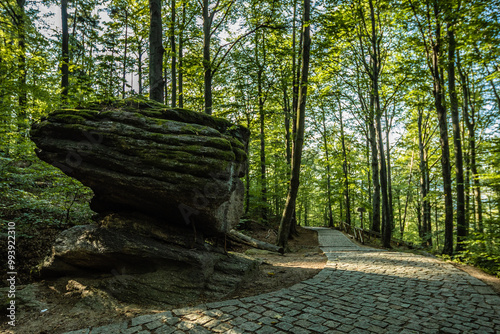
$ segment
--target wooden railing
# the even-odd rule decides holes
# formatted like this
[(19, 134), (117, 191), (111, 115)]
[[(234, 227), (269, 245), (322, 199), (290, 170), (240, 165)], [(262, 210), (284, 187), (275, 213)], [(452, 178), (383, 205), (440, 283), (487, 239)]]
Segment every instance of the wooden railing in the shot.
[[(371, 240), (372, 238), (376, 238), (381, 239), (381, 233), (369, 230), (363, 229), (362, 228), (350, 225), (345, 222), (341, 221), (338, 225), (338, 229), (346, 233), (356, 240), (363, 244), (367, 241)], [(405, 246), (409, 248), (413, 248), (415, 246), (411, 243), (395, 238), (391, 238), (391, 243), (397, 246), (401, 245)]]

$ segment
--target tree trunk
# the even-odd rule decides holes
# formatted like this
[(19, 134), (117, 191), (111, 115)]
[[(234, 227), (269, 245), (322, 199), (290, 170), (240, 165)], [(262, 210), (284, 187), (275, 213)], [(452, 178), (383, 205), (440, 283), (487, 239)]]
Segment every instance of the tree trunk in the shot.
[(325, 154), (327, 171), (327, 194), (328, 216), (328, 225), (329, 227), (333, 227), (333, 215), (332, 211), (331, 190), (331, 183), (330, 166), (329, 151), (327, 138), (326, 117), (325, 113), (323, 111), (323, 117), (322, 121), (323, 129), (323, 142), (325, 150)]
[(125, 97), (126, 81), (127, 56), (128, 46), (128, 8), (125, 8), (125, 38), (124, 59), (123, 64), (122, 85), (122, 99), (126, 98)]
[(173, 0), (171, 2), (171, 15), (170, 38), (170, 44), (172, 57), (171, 68), (171, 107), (174, 108), (176, 107), (177, 97), (177, 85), (176, 78), (177, 80), (176, 65), (176, 54), (175, 31), (175, 21), (176, 11), (175, 7), (177, 1)]
[[(245, 172), (245, 194), (246, 192), (245, 201), (245, 215), (248, 215), (249, 210), (250, 206), (250, 173), (249, 169), (248, 164), (247, 164)], [(247, 125), (247, 127), (250, 131), (251, 127), (251, 120), (250, 115), (248, 112), (246, 115)], [(249, 146), (250, 144), (251, 137), (249, 137), (249, 141), (247, 145)], [(250, 160), (250, 158), (248, 155), (248, 159)]]
[(290, 114), (289, 101), (288, 97), (286, 84), (285, 84), (283, 89), (284, 97), (283, 95), (284, 108), (284, 112), (285, 120), (284, 118), (285, 126), (285, 139), (286, 159), (287, 165), (290, 169), (291, 163), (291, 144), (290, 121)]
[(464, 250), (463, 243), (467, 235), (465, 220), (465, 201), (464, 184), (463, 161), (460, 127), (458, 104), (458, 100), (455, 85), (455, 47), (456, 45), (454, 31), (454, 26), (449, 23), (447, 27), (448, 41), (448, 81), (450, 100), (450, 109), (452, 118), (454, 146), (456, 179), (457, 205), (456, 213), (457, 225), (457, 244), (456, 251), (460, 252)]
[(62, 32), (62, 54), (61, 75), (62, 73), (61, 86), (62, 89), (61, 94), (64, 102), (67, 99), (69, 87), (69, 38), (68, 21), (68, 17), (67, 10), (68, 0), (62, 0), (61, 3)]
[(452, 255), (453, 251), (453, 203), (451, 183), (451, 169), (449, 148), (447, 112), (444, 103), (444, 89), (440, 72), (440, 49), (442, 45), (441, 30), (439, 15), (440, 11), (436, 3), (434, 7), (436, 22), (435, 36), (436, 40), (432, 48), (432, 69), (435, 103), (440, 132), (440, 142), (442, 154), (441, 159), (444, 195), (445, 199), (445, 239), (442, 254)]
[(386, 127), (385, 131), (386, 135), (386, 145), (387, 167), (388, 193), (388, 201), (389, 205), (388, 209), (389, 213), (389, 220), (391, 223), (390, 227), (392, 232), (395, 228), (394, 215), (393, 200), (392, 177), (391, 172), (391, 168), (390, 139), (389, 141), (390, 135), (390, 131), (392, 127), (392, 116), (389, 120), (388, 112), (386, 108), (385, 115)]
[[(457, 64), (458, 70), (462, 83), (462, 88), (464, 96), (464, 108), (463, 112), (464, 116), (465, 124), (467, 128), (469, 137), (469, 151), (468, 153), (469, 167), (472, 178), (474, 197), (474, 220), (476, 223), (477, 231), (480, 233), (484, 233), (482, 214), (481, 185), (480, 187), (479, 177), (477, 169), (476, 156), (476, 145), (475, 122), (475, 105), (472, 103), (468, 79), (461, 67), (459, 54), (457, 51)], [(465, 229), (469, 229), (467, 225)]]
[(213, 16), (209, 14), (209, 0), (203, 0), (203, 43), (203, 57), (204, 79), (204, 113), (211, 115), (212, 113), (212, 75), (210, 51), (211, 33), (211, 28)]
[(299, 185), (300, 169), (305, 128), (305, 112), (307, 92), (310, 51), (310, 46), (311, 42), (310, 37), (310, 0), (304, 0), (303, 39), (302, 64), (301, 79), (299, 93), (299, 102), (297, 110), (297, 131), (292, 159), (292, 168), (290, 184), (285, 206), (280, 224), (278, 235), (278, 245), (286, 249), (290, 231)]
[(22, 128), (22, 132), (24, 133), (24, 131), (27, 126), (27, 119), (25, 111), (25, 108), (27, 104), (27, 90), (26, 83), (27, 79), (26, 64), (26, 23), (25, 4), (26, 0), (17, 0), (19, 14), (17, 15), (18, 23), (17, 30), (18, 28), (18, 44), (20, 52), (19, 57), (18, 69), (19, 73), (19, 89), (18, 104), (19, 104)]
[[(370, 155), (371, 150), (370, 148), (369, 125), (367, 121), (366, 126), (367, 126), (366, 131), (366, 156), (367, 168), (368, 170), (366, 174), (367, 174), (368, 194), (368, 198), (367, 203), (372, 203), (372, 199), (373, 195), (372, 190), (372, 178), (371, 174)], [(373, 219), (372, 218), (373, 210), (368, 210), (368, 221), (370, 225), (370, 229), (374, 230), (372, 228)]]
[(142, 95), (143, 88), (142, 85), (143, 80), (142, 79), (142, 49), (140, 45), (139, 44), (138, 51), (138, 85), (139, 95)]
[[(373, 122), (373, 108), (370, 117), (372, 122), (369, 126), (370, 138), (369, 138), (371, 149), (371, 159), (372, 181), (373, 185), (372, 202), (372, 216), (371, 227), (372, 231), (376, 232), (380, 232), (380, 191), (379, 170), (378, 153), (378, 149), (376, 143), (376, 135), (375, 128)], [(371, 102), (374, 98), (370, 98)]]
[(185, 28), (186, 20), (186, 4), (184, 0), (182, 3), (182, 29), (179, 35), (179, 58), (178, 73), (178, 77), (179, 103), (179, 108), (184, 108), (183, 84), (183, 44), (184, 42), (183, 37), (183, 33)]
[(380, 163), (380, 184), (382, 199), (382, 243), (383, 247), (390, 248), (391, 234), (392, 230), (391, 229), (392, 224), (389, 209), (389, 201), (387, 171), (382, 134), (381, 118), (382, 114), (380, 106), (379, 87), (380, 62), (379, 45), (379, 36), (377, 36), (376, 25), (377, 19), (375, 16), (373, 1), (369, 0), (371, 25), (372, 30), (371, 41), (371, 53), (372, 71), (371, 75), (372, 81), (372, 90), (375, 113), (375, 121), (377, 144)]
[(420, 180), (421, 196), (421, 200), (422, 204), (421, 208), (422, 212), (422, 227), (423, 229), (421, 237), (423, 237), (422, 241), (423, 245), (432, 246), (432, 239), (430, 235), (430, 206), (428, 198), (429, 190), (429, 175), (427, 159), (427, 152), (425, 147), (422, 120), (423, 116), (422, 109), (419, 108), (418, 122), (419, 144), (420, 166), (421, 176)]
[(340, 100), (339, 102), (340, 121), (341, 135), (342, 153), (343, 157), (343, 161), (344, 183), (344, 196), (346, 207), (346, 223), (351, 225), (351, 215), (350, 202), (349, 189), (348, 168), (347, 153), (345, 143), (345, 138), (343, 125), (342, 110), (340, 106)]
[(229, 238), (241, 243), (248, 245), (255, 248), (266, 250), (279, 253), (284, 255), (284, 251), (283, 247), (281, 247), (256, 239), (234, 230), (231, 230), (227, 235)]
[[(257, 32), (254, 37), (255, 45), (255, 59), (257, 70), (257, 89), (260, 125), (260, 163), (261, 175), (260, 173), (261, 181), (261, 218), (263, 222), (268, 222), (268, 208), (266, 170), (266, 162), (265, 139), (265, 118), (264, 105), (265, 101), (263, 96), (263, 92), (262, 88), (263, 84), (263, 73), (265, 62), (265, 52), (264, 54), (264, 58), (261, 63), (259, 59), (259, 35)], [(262, 45), (263, 49), (265, 49), (265, 45)]]
[(149, 40), (150, 44), (149, 61), (149, 81), (150, 87), (149, 89), (150, 99), (162, 103), (164, 102), (163, 86), (164, 82), (162, 77), (163, 73), (163, 56), (164, 50), (162, 44), (162, 30), (161, 7), (161, 0), (149, 0), (150, 18), (150, 23)]

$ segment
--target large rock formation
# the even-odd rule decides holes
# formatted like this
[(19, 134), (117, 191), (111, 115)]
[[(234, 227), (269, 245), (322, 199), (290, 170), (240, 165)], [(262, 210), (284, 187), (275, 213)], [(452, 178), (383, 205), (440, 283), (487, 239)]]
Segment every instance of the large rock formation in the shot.
[(242, 212), (243, 186), (240, 179), (244, 174), (246, 163), (246, 148), (249, 136), (248, 128), (233, 125), (229, 121), (182, 109), (168, 109), (163, 105), (152, 102), (126, 100), (115, 104), (98, 104), (84, 108), (59, 110), (32, 127), (31, 137), (38, 147), (37, 154), (39, 158), (59, 168), (68, 175), (75, 178), (93, 190), (95, 195), (91, 203), (91, 208), (98, 213), (136, 211), (165, 219), (165, 224), (191, 225), (208, 235), (228, 232), (231, 226), (237, 223)]
[[(94, 190), (91, 208), (99, 213), (97, 223), (69, 228), (59, 236), (49, 257), (43, 265), (42, 272), (46, 275), (87, 275), (91, 272), (108, 275), (102, 284), (117, 298), (127, 300), (132, 292), (139, 298), (154, 299), (159, 303), (187, 302), (203, 296), (223, 296), (232, 292), (244, 276), (256, 268), (256, 263), (248, 258), (226, 254), (216, 242), (238, 222), (243, 208), (243, 184), (239, 178), (244, 175), (249, 131), (228, 121), (181, 109), (169, 109), (165, 106), (151, 101), (126, 100), (109, 104), (96, 104), (83, 108), (58, 110), (32, 127), (32, 139), (37, 145), (37, 156)], [(216, 241), (208, 244), (206, 237)]]

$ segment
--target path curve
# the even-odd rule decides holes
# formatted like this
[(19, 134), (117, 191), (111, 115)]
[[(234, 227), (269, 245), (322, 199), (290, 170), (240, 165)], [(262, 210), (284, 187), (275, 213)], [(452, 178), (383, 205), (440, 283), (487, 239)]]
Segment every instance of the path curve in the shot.
[(328, 257), (327, 267), (313, 278), (285, 289), (256, 296), (205, 304), (196, 307), (179, 309), (157, 314), (140, 316), (128, 321), (101, 327), (73, 331), (65, 334), (139, 334), (156, 333), (160, 334), (183, 333), (250, 333), (265, 334), (288, 333), (475, 333), (500, 333), (500, 297), (486, 284), (449, 264), (434, 258), (405, 253), (382, 251), (354, 244), (339, 231), (323, 228), (314, 228), (318, 233), (319, 245)]

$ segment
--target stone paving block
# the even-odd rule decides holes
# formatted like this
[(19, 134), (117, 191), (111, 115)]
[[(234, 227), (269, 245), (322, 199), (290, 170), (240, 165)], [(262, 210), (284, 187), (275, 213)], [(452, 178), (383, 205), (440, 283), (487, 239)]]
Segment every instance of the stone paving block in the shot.
[(303, 328), (308, 328), (312, 326), (313, 324), (313, 323), (303, 319), (299, 320), (294, 323), (294, 326), (299, 326)]
[(150, 315), (145, 315), (134, 318), (131, 321), (131, 326), (135, 326), (145, 324), (143, 323), (151, 322), (158, 319), (158, 315), (157, 314), (154, 314)]
[(277, 312), (270, 310), (263, 312), (262, 315), (268, 317), (272, 318), (281, 317), (281, 314)]
[(189, 321), (181, 321), (176, 325), (177, 329), (184, 331), (187, 331), (196, 327), (197, 325), (196, 323)]
[(211, 332), (211, 331), (199, 325), (196, 326), (188, 331), (188, 333), (193, 334), (210, 334)]
[(142, 330), (142, 326), (137, 326), (126, 329), (123, 329), (121, 332), (121, 334), (135, 334), (141, 331)]
[(214, 319), (210, 321), (205, 324), (204, 323), (204, 327), (207, 327), (205, 328), (211, 329), (219, 325), (220, 323), (221, 325), (221, 321), (217, 320), (218, 319)]
[(284, 332), (280, 331), (279, 331), (275, 328), (266, 325), (258, 330), (255, 331), (256, 334), (284, 334)]
[(241, 325), (238, 327), (246, 331), (252, 332), (262, 327), (262, 325), (254, 322), (246, 322)]
[(308, 334), (312, 332), (308, 330), (303, 328), (297, 327), (295, 327), (291, 329), (290, 328), (289, 333), (298, 334)]
[(279, 307), (271, 307), (271, 309), (277, 312), (284, 314), (290, 311), (291, 309), (287, 307), (281, 306), (277, 306)]
[(245, 309), (236, 309), (235, 311), (231, 312), (230, 312), (233, 316), (238, 317), (246, 314), (250, 312)]
[(156, 334), (170, 334), (174, 333), (177, 329), (173, 327), (165, 325), (162, 326), (158, 328), (153, 332)]
[(259, 305), (258, 305), (251, 307), (248, 309), (249, 311), (261, 314), (267, 310), (267, 309)]
[(336, 329), (342, 332), (349, 333), (353, 330), (354, 330), (354, 326), (349, 325), (345, 324), (342, 324), (341, 326)]
[(219, 310), (220, 310), (225, 313), (231, 313), (235, 311), (239, 310), (239, 308), (235, 306), (231, 305), (232, 306), (227, 306), (219, 308)]
[(329, 328), (323, 325), (315, 323), (316, 324), (314, 324), (307, 328), (308, 329), (314, 332), (321, 333), (323, 333), (329, 330)]
[(145, 324), (145, 326), (148, 330), (152, 330), (162, 326), (164, 325), (163, 321), (159, 320), (156, 320)]
[(223, 333), (228, 331), (232, 329), (233, 326), (228, 323), (220, 323), (220, 324), (213, 328), (211, 328), (211, 331), (217, 333)]
[(294, 325), (290, 324), (292, 323), (284, 322), (279, 322), (274, 325), (274, 326), (285, 331), (285, 332), (290, 330), (290, 329), (294, 328)]
[(258, 319), (258, 322), (266, 325), (270, 325), (278, 323), (278, 319), (274, 318), (271, 318), (265, 316)]
[(222, 322), (226, 322), (234, 318), (232, 315), (228, 314), (223, 314), (217, 319)]

